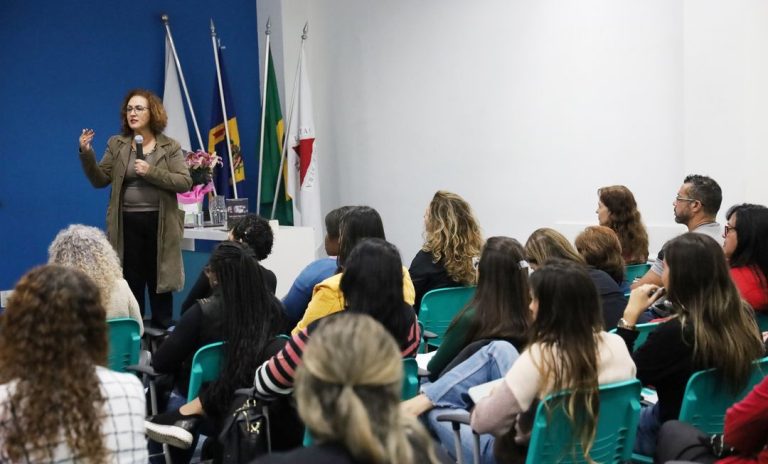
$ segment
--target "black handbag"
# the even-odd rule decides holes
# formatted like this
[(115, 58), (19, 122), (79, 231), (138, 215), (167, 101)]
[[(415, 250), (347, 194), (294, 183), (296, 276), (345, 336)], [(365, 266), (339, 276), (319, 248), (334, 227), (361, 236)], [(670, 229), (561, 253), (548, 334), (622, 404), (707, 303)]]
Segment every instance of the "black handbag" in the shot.
[(222, 448), (222, 463), (229, 464), (248, 462), (271, 451), (268, 410), (265, 403), (261, 400), (254, 397), (249, 390), (248, 394), (238, 393), (233, 400), (232, 407), (223, 424), (222, 430), (219, 436), (219, 442)]

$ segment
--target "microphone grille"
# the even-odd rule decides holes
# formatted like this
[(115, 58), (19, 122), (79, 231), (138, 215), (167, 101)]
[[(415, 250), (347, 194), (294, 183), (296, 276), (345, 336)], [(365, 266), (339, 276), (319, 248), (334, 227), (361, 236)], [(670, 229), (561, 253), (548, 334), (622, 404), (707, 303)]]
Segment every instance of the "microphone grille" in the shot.
[(143, 136), (139, 135), (136, 135), (134, 138), (135, 143), (140, 144), (144, 143), (143, 142)]

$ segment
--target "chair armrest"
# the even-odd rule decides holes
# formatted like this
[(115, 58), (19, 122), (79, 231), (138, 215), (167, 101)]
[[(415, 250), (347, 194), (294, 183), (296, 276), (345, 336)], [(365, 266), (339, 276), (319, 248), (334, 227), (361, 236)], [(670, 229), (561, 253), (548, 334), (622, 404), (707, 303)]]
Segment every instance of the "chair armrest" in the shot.
[(425, 340), (429, 340), (437, 338), (438, 336), (437, 334), (433, 332), (428, 330), (424, 330), (422, 334), (422, 336)]
[(152, 378), (155, 378), (162, 374), (155, 371), (151, 365), (143, 365), (132, 365), (125, 368), (126, 371), (138, 373), (146, 375)]
[(470, 412), (465, 410), (454, 410), (456, 411), (447, 412), (436, 416), (436, 420), (439, 422), (452, 422), (455, 429), (461, 424), (470, 425)]
[(144, 335), (150, 338), (159, 338), (168, 335), (168, 331), (164, 329), (159, 328), (150, 326), (145, 326), (144, 331)]

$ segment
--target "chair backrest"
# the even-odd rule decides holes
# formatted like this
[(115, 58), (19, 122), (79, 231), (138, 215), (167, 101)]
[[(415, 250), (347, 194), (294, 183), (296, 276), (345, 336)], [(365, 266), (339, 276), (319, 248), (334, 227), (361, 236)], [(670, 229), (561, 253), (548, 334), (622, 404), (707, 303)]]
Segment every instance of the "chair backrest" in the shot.
[[(596, 436), (589, 456), (596, 462), (629, 462), (631, 458), (641, 406), (640, 401), (641, 384), (635, 379), (604, 385), (599, 387), (600, 403), (600, 412), (598, 416)], [(565, 393), (559, 393), (554, 395), (550, 395), (537, 406), (526, 463), (585, 463), (581, 445), (573, 432), (570, 420), (566, 416), (563, 402), (557, 400)], [(550, 411), (546, 405), (550, 405)]]
[(637, 264), (633, 265), (629, 265), (625, 266), (625, 280), (631, 284), (636, 278), (640, 278), (644, 276), (651, 267), (651, 264)]
[[(649, 334), (654, 331), (661, 322), (650, 322), (648, 323), (637, 324), (635, 327), (636, 331), (638, 331), (638, 336), (635, 341), (633, 351), (636, 351), (639, 347), (645, 343), (647, 339)], [(609, 331), (611, 333), (616, 333), (618, 329), (614, 328)]]
[(650, 333), (652, 332), (659, 326), (660, 322), (651, 322), (647, 323), (637, 324), (635, 328), (639, 333), (637, 338), (635, 341), (633, 351), (636, 351), (639, 347), (645, 343)]
[(732, 392), (722, 380), (722, 375), (715, 369), (702, 370), (694, 373), (688, 381), (681, 405), (679, 420), (693, 425), (706, 434), (723, 433), (725, 414), (728, 408), (745, 397), (765, 376), (768, 371), (768, 356), (754, 362), (752, 371), (746, 386), (739, 392)]
[(470, 287), (461, 287), (438, 289), (427, 292), (422, 299), (419, 315), (419, 320), (424, 324), (424, 330), (430, 331), (437, 334), (437, 338), (428, 341), (429, 345), (435, 346), (439, 346), (447, 329), (454, 317), (467, 303), (475, 293), (476, 287), (471, 285)]
[(124, 373), (127, 366), (138, 364), (139, 360), (140, 344), (141, 340), (140, 335), (140, 327), (139, 322), (131, 318), (107, 319), (109, 334), (109, 343), (108, 366), (110, 369)]
[(403, 376), (402, 395), (402, 399), (405, 400), (415, 397), (418, 393), (419, 388), (418, 365), (415, 358), (403, 358)]
[(222, 363), (224, 342), (217, 342), (203, 346), (197, 350), (193, 358), (188, 391), (188, 401), (191, 401), (198, 396), (201, 385), (205, 382), (209, 382), (215, 380), (219, 377)]
[(763, 332), (768, 331), (768, 314), (761, 312), (756, 312), (755, 315), (758, 326), (761, 332)]

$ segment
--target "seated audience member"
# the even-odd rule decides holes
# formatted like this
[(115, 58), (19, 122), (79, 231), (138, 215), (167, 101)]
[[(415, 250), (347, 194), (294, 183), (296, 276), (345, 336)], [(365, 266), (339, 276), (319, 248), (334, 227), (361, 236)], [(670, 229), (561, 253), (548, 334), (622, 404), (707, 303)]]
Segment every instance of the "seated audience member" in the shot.
[(614, 281), (618, 284), (622, 292), (629, 293), (629, 283), (625, 279), (625, 263), (622, 257), (621, 246), (617, 236), (613, 230), (607, 227), (601, 226), (589, 226), (577, 236), (574, 243), (577, 250), (589, 266), (602, 270), (612, 277)]
[[(493, 342), (447, 373), (436, 382), (422, 387), (424, 394), (402, 404), (406, 411), (418, 414), (432, 407), (442, 408), (431, 411), (427, 421), (446, 449), (453, 450), (453, 435), (449, 425), (436, 421), (436, 417), (450, 409), (471, 407), (465, 395), (468, 387), (503, 377), (503, 381), (485, 398), (476, 405), (471, 416), (471, 428), (486, 435), (481, 436), (482, 462), (523, 462), (537, 402), (551, 393), (569, 389), (574, 391), (572, 399), (574, 407), (584, 411), (585, 422), (574, 425), (584, 450), (589, 450), (599, 411), (596, 400), (599, 385), (633, 378), (636, 369), (621, 337), (604, 332), (598, 294), (584, 266), (569, 261), (556, 259), (548, 262), (530, 277), (532, 298), (530, 307), (533, 317), (528, 348), (518, 356), (517, 351), (506, 342)], [(462, 433), (462, 445), (465, 455), (471, 456), (471, 433)]]
[[(668, 242), (665, 248), (664, 270), (662, 280), (676, 316), (661, 324), (648, 336), (647, 341), (632, 354), (637, 370), (637, 378), (645, 385), (654, 385), (658, 394), (658, 403), (642, 409), (635, 448), (636, 452), (653, 456), (659, 427), (665, 422), (678, 417), (684, 391), (689, 378), (695, 371), (711, 368), (720, 369), (726, 386), (735, 391), (742, 389), (749, 378), (752, 361), (764, 355), (763, 344), (751, 310), (742, 300), (730, 277), (724, 255), (719, 244), (705, 234), (687, 233)], [(625, 341), (631, 352), (638, 334), (635, 328), (637, 318), (659, 296), (657, 285), (646, 284), (633, 290), (617, 332)]]
[(727, 212), (726, 217), (728, 222), (725, 228), (723, 249), (729, 262), (731, 276), (741, 295), (756, 311), (768, 311), (768, 284), (766, 276), (768, 276), (768, 208), (761, 205), (742, 204), (733, 207)]
[[(412, 357), (416, 355), (420, 339), (417, 319), (412, 307), (408, 303), (403, 301), (403, 268), (399, 253), (395, 246), (381, 239), (368, 238), (359, 242), (355, 248), (346, 254), (342, 251), (340, 257), (345, 255), (344, 270), (340, 280), (340, 291), (343, 292), (344, 310), (350, 312), (368, 314), (381, 323), (394, 338), (400, 349), (402, 357)], [(281, 351), (257, 368), (254, 381), (258, 397), (273, 398), (282, 395), (288, 395), (293, 391), (294, 373), (297, 366), (301, 364), (301, 358), (304, 347), (320, 321), (316, 321), (292, 337)], [(344, 245), (344, 232), (342, 232), (342, 249)]]
[(77, 224), (68, 227), (58, 233), (48, 250), (49, 264), (55, 264), (74, 268), (86, 274), (96, 284), (101, 294), (101, 302), (106, 311), (107, 319), (131, 317), (137, 321), (143, 335), (143, 322), (139, 305), (123, 275), (118, 256), (102, 231), (94, 227)]
[[(352, 250), (362, 239), (369, 238), (385, 239), (384, 229), (380, 216), (375, 209), (365, 206), (358, 206), (351, 209), (343, 216), (341, 224), (339, 254), (337, 258), (339, 269), (343, 271), (346, 260)], [(309, 326), (312, 322), (344, 309), (345, 305), (344, 294), (340, 287), (342, 276), (341, 272), (326, 279), (315, 286), (311, 300), (299, 323), (292, 330), (291, 334), (296, 335)], [(412, 305), (414, 301), (414, 288), (407, 269), (403, 267), (401, 271), (403, 284), (401, 289), (402, 298), (408, 305)]]
[(428, 207), (424, 216), (425, 232), (425, 241), (421, 249), (414, 258), (410, 266), (409, 271), (416, 293), (414, 308), (418, 314), (423, 296), (431, 290), (442, 288), (475, 285), (477, 277), (473, 261), (479, 256), (483, 242), (479, 226), (470, 205), (459, 195), (445, 191), (437, 191)]
[[(224, 341), (222, 370), (218, 380), (205, 385), (197, 399), (169, 412), (152, 417), (146, 423), (147, 434), (152, 440), (184, 449), (189, 448), (194, 441), (196, 428), (203, 419), (215, 430), (231, 405), (236, 389), (249, 387), (253, 381), (253, 373), (258, 365), (282, 348), (285, 342), (275, 337), (290, 328), (278, 299), (266, 288), (258, 261), (252, 248), (237, 242), (221, 242), (213, 252), (206, 272), (214, 290), (210, 298), (200, 300), (184, 314), (173, 331), (153, 356), (152, 363), (156, 371), (175, 374), (177, 392), (181, 402), (185, 402), (192, 358), (198, 349), (213, 342)], [(277, 448), (290, 438), (274, 432)], [(299, 444), (301, 433), (294, 434), (292, 445)], [(176, 458), (173, 462), (182, 462), (186, 459)], [(172, 406), (178, 405), (180, 401), (172, 401)]]
[[(717, 182), (709, 177), (700, 175), (687, 175), (672, 204), (675, 222), (686, 226), (689, 232), (704, 234), (714, 239), (717, 243), (722, 244), (723, 240), (722, 235), (723, 227), (715, 220), (722, 202), (722, 191)], [(652, 267), (642, 278), (631, 285), (633, 289), (644, 284), (662, 285), (661, 274), (662, 276), (665, 250), (666, 246), (662, 249)]]
[(524, 259), (524, 249), (517, 240), (506, 237), (490, 237), (484, 246), (478, 269), (478, 283), (476, 292), (465, 308), (458, 313), (449, 326), (437, 351), (428, 364), (429, 378), (433, 382), (467, 345), (480, 340), (506, 340), (520, 352), (524, 349), (531, 317), (529, 311), (528, 266)]
[[(243, 243), (250, 247), (253, 251), (257, 260), (262, 261), (271, 254), (274, 240), (274, 234), (267, 220), (255, 214), (249, 214), (242, 218), (231, 222), (228, 240)], [(212, 290), (208, 279), (204, 271), (199, 274), (198, 278), (182, 304), (181, 309), (182, 314), (190, 308), (199, 300), (211, 296)], [(273, 294), (276, 290), (277, 280), (275, 274), (270, 270), (265, 268), (259, 264), (266, 288)]]
[(741, 401), (729, 408), (726, 414), (724, 424), (724, 433), (716, 436), (706, 435), (691, 425), (677, 421), (668, 421), (662, 427), (659, 434), (659, 441), (656, 453), (656, 462), (668, 462), (674, 460), (689, 461), (708, 464), (716, 462), (723, 464), (756, 464), (768, 461), (768, 377), (766, 377)]
[(649, 244), (647, 231), (642, 221), (640, 213), (637, 208), (637, 204), (631, 191), (623, 185), (615, 185), (598, 189), (598, 208), (596, 212), (598, 215), (599, 225), (608, 227), (615, 232), (621, 245), (622, 257), (627, 265), (647, 263), (648, 258), (648, 250)]
[(295, 395), (299, 413), (314, 441), (313, 445), (282, 454), (274, 454), (260, 458), (257, 463), (317, 464), (322, 463), (392, 463), (415, 464), (440, 462), (435, 454), (433, 441), (421, 424), (413, 418), (402, 416), (398, 407), (402, 388), (403, 370), (400, 349), (386, 328), (369, 316), (347, 312), (321, 321), (318, 328), (306, 347), (296, 374)]
[(108, 351), (108, 331), (100, 291), (87, 275), (70, 267), (48, 265), (32, 269), (20, 279), (0, 322), (0, 461), (5, 463), (78, 462), (102, 463), (111, 462), (142, 464), (148, 462), (143, 426), (145, 405), (143, 385), (134, 375), (115, 372), (106, 368)]
[[(534, 271), (544, 262), (554, 258), (563, 259), (584, 265), (587, 265), (584, 259), (563, 235), (553, 229), (541, 228), (532, 233), (525, 245), (527, 260)], [(612, 277), (604, 271), (596, 268), (588, 268), (587, 271), (599, 294), (603, 317), (604, 329), (611, 330), (619, 320), (627, 302), (624, 293)]]
[(325, 216), (326, 233), (325, 238), (325, 251), (328, 257), (316, 260), (303, 269), (282, 301), (287, 315), (294, 326), (300, 320), (312, 297), (312, 291), (317, 284), (337, 273), (337, 258), (339, 250), (340, 223), (344, 214), (354, 207), (344, 206), (333, 210)]

